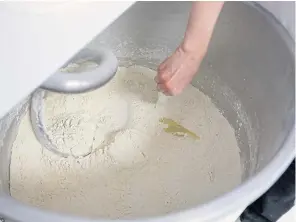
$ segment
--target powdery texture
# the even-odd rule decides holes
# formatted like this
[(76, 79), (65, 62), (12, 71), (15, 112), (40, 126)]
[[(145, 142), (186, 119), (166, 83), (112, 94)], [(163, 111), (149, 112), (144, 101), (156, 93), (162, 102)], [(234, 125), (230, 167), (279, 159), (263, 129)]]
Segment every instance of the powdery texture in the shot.
[[(16, 140), (13, 146), (11, 169), (11, 193), (13, 197), (27, 203), (50, 210), (88, 217), (121, 218), (133, 218), (159, 215), (195, 206), (210, 200), (232, 189), (240, 183), (241, 173), (239, 150), (233, 129), (207, 96), (191, 85), (179, 96), (166, 98), (157, 103), (158, 96), (153, 79), (156, 72), (143, 67), (135, 66), (127, 68), (120, 68), (114, 79), (104, 87), (89, 93), (77, 95), (65, 95), (49, 93), (45, 99), (45, 119), (48, 133), (59, 149), (77, 155), (91, 150), (91, 154), (84, 158), (61, 158), (43, 148), (35, 138), (32, 131), (28, 113), (22, 120)], [(163, 131), (163, 126), (158, 120), (163, 117), (171, 118), (202, 138), (196, 141), (188, 137), (182, 138), (174, 136)]]

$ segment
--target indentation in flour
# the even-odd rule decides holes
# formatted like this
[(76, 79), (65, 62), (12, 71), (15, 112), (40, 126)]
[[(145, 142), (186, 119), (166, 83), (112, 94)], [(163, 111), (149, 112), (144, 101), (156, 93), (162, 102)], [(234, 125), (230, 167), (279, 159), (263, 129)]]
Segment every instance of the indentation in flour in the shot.
[[(126, 128), (129, 121), (129, 106), (126, 101), (118, 98), (114, 99), (103, 107), (98, 107), (100, 106), (93, 107), (94, 113), (90, 114), (87, 109), (83, 109), (87, 104), (87, 100), (83, 94), (80, 98), (74, 95), (70, 96), (70, 95), (58, 97), (59, 94), (47, 92), (47, 96), (44, 98), (44, 93), (41, 91), (35, 93), (32, 99), (31, 119), (36, 136), (44, 147), (52, 151), (56, 154), (66, 158), (70, 156), (77, 158), (85, 157), (91, 154), (97, 149), (104, 149), (106, 145), (110, 142), (110, 136), (118, 131)], [(109, 93), (106, 98), (112, 98), (112, 94)]]
[(115, 143), (111, 143), (108, 148), (108, 151), (111, 157), (118, 163), (125, 166), (132, 166), (132, 165), (145, 162), (145, 160), (147, 156), (147, 154), (145, 154), (145, 148), (144, 150), (145, 145), (149, 143), (149, 137), (140, 131), (139, 130), (131, 129), (128, 129), (121, 131), (116, 134), (114, 140)]
[[(59, 115), (50, 119), (51, 124), (46, 127), (46, 132), (49, 132), (49, 137), (52, 143), (62, 152), (66, 153), (70, 152), (74, 156), (84, 156), (87, 154), (92, 152), (94, 148), (93, 145), (94, 138), (101, 141), (104, 134), (102, 131), (101, 134), (97, 135), (97, 129), (96, 122), (87, 119), (87, 117), (83, 116), (83, 113), (72, 113)], [(88, 145), (89, 148), (82, 149), (80, 147), (87, 147)]]

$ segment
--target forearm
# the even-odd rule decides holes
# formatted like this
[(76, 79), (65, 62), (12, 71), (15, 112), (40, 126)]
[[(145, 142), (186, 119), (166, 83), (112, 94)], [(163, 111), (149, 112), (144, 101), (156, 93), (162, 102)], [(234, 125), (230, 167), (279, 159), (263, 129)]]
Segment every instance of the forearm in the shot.
[(182, 43), (182, 47), (183, 47), (185, 51), (199, 51), (201, 54), (206, 53), (215, 25), (221, 10), (223, 6), (224, 2), (199, 2), (197, 1), (193, 3), (187, 28), (184, 39)]

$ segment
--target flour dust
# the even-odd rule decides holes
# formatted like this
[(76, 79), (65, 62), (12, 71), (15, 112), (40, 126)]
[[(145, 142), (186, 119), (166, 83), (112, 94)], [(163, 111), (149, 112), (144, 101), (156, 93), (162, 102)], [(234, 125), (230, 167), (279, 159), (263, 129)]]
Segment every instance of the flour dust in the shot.
[[(240, 183), (241, 173), (239, 150), (233, 129), (209, 98), (191, 85), (180, 95), (157, 102), (159, 96), (153, 79), (156, 72), (144, 67), (135, 66), (127, 68), (120, 68), (114, 79), (104, 87), (89, 93), (77, 95), (65, 95), (47, 92), (44, 111), (46, 130), (51, 139), (60, 150), (77, 155), (91, 151), (91, 154), (83, 158), (61, 158), (43, 148), (36, 139), (31, 128), (29, 113), (24, 117), (20, 125), (17, 137), (13, 145), (11, 167), (11, 195), (20, 201), (49, 210), (94, 218), (122, 218), (127, 219), (160, 215), (192, 207), (210, 200), (232, 189)], [(162, 118), (170, 118), (196, 134), (201, 139), (195, 140), (190, 137), (178, 137), (164, 131), (164, 125), (158, 121)]]

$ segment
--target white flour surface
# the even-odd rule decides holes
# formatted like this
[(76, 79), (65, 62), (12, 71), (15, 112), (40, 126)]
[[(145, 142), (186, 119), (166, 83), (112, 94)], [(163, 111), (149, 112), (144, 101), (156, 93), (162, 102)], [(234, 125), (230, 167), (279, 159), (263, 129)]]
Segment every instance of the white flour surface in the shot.
[[(44, 110), (46, 130), (54, 143), (62, 152), (70, 152), (75, 156), (85, 153), (92, 152), (85, 158), (62, 158), (43, 148), (36, 139), (32, 131), (28, 112), (24, 117), (20, 125), (18, 134), (13, 146), (11, 166), (11, 195), (19, 200), (43, 208), (59, 212), (98, 218), (122, 218), (126, 219), (159, 215), (192, 207), (210, 200), (230, 190), (241, 182), (241, 170), (239, 150), (233, 129), (209, 98), (191, 85), (179, 96), (159, 100), (154, 81), (155, 71), (142, 67), (134, 66), (127, 68), (120, 68), (114, 79), (104, 87), (92, 92), (78, 95), (65, 95), (53, 93), (47, 93)], [(188, 137), (177, 137), (164, 131), (164, 125), (158, 121), (164, 117), (172, 119), (199, 136), (199, 141)]]

